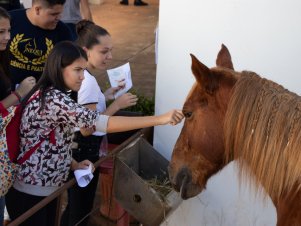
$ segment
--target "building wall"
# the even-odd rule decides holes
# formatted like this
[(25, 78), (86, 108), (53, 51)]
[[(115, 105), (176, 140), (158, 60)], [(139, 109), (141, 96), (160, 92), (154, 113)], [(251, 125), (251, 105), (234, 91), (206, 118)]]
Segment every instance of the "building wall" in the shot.
[[(292, 91), (300, 94), (301, 82), (301, 74), (299, 70), (301, 58), (301, 28), (300, 24), (301, 18), (301, 2), (296, 0), (267, 0), (263, 1), (257, 0), (188, 0), (184, 1), (174, 0), (162, 0), (160, 4), (158, 36), (158, 61), (156, 87), (156, 114), (162, 113), (172, 108), (181, 108), (191, 87), (194, 82), (194, 78), (191, 72), (191, 59), (188, 53), (193, 53), (197, 58), (209, 67), (215, 66), (215, 59), (222, 43), (226, 45), (230, 51), (235, 69), (239, 71), (244, 70), (250, 70), (281, 84)], [(206, 190), (197, 197), (183, 202), (163, 225), (181, 226), (218, 225), (275, 225), (276, 219), (275, 209), (268, 197), (263, 203), (262, 196), (254, 197), (254, 192), (243, 184), (239, 190), (236, 173), (235, 164), (231, 164), (210, 180)], [(180, 132), (182, 124), (175, 127), (165, 126), (155, 128), (154, 147), (169, 160), (176, 140)]]

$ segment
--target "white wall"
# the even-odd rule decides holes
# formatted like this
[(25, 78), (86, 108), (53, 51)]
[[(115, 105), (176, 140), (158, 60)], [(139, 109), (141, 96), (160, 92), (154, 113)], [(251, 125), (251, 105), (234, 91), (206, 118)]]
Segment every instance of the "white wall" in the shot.
[[(160, 0), (159, 25), (157, 82), (156, 87), (156, 114), (162, 113), (172, 108), (181, 108), (194, 79), (190, 69), (191, 63), (189, 53), (193, 53), (204, 63), (210, 67), (215, 66), (215, 59), (222, 42), (228, 47), (236, 70), (252, 70), (263, 76), (281, 84), (292, 91), (301, 94), (301, 75), (299, 71), (301, 60), (301, 2), (297, 0), (192, 0), (182, 1), (178, 0)], [(247, 191), (244, 185), (239, 195), (235, 170), (232, 164), (209, 181), (208, 189), (196, 198), (184, 202), (168, 220), (165, 225), (179, 226), (190, 225), (275, 225), (275, 210), (269, 199), (265, 205), (259, 199), (254, 199), (251, 191)], [(182, 125), (174, 127), (166, 126), (155, 128), (154, 147), (169, 159)], [(256, 209), (255, 213), (251, 208)]]

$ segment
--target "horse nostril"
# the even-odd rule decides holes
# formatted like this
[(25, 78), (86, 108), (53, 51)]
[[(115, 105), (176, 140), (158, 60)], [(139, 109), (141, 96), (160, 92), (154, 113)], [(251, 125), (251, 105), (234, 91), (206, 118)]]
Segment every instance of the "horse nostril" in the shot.
[(185, 186), (191, 182), (192, 178), (190, 171), (189, 172), (188, 168), (185, 167), (181, 169), (178, 173), (176, 177), (175, 189), (178, 191), (180, 191), (183, 186)]

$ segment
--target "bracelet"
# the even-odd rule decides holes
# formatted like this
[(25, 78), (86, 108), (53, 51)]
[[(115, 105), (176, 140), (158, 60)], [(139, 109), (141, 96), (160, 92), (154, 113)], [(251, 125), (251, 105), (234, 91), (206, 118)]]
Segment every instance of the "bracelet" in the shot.
[(16, 96), (19, 102), (21, 102), (22, 98), (20, 94), (16, 91), (12, 91), (11, 93)]

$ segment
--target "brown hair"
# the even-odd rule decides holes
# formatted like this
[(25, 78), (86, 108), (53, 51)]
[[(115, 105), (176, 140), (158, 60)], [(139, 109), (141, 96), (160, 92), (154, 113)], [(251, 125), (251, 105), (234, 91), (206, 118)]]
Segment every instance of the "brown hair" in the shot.
[(95, 24), (91, 21), (87, 20), (82, 20), (77, 23), (76, 28), (77, 36), (78, 34), (77, 44), (88, 49), (92, 48), (94, 45), (99, 44), (100, 44), (99, 41), (98, 37), (101, 36), (103, 36), (110, 35), (108, 31), (105, 29)]
[[(42, 75), (38, 82), (22, 101), (22, 104), (24, 107), (28, 100), (37, 90), (41, 90), (41, 108), (43, 108), (45, 104), (45, 94), (48, 89), (52, 87), (64, 93), (67, 93), (66, 89), (66, 85), (63, 76), (63, 69), (70, 65), (78, 59), (83, 58), (87, 61), (87, 56), (85, 51), (78, 45), (70, 41), (62, 41), (55, 45), (47, 58)], [(70, 95), (73, 100), (77, 101), (77, 91), (71, 91)]]

